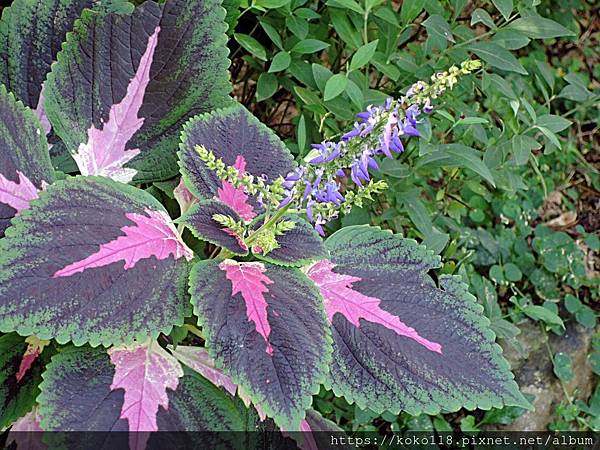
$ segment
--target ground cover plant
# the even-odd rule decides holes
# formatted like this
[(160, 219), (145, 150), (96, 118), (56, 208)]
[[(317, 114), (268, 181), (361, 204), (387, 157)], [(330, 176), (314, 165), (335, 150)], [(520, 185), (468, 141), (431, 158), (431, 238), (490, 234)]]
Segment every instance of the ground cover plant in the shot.
[[(519, 326), (527, 317), (538, 322), (545, 336), (565, 334), (565, 319), (595, 329), (597, 214), (591, 205), (599, 189), (597, 162), (598, 90), (594, 65), (572, 66), (572, 73), (557, 76), (543, 51), (546, 40), (578, 38), (578, 8), (593, 22), (593, 10), (583, 3), (565, 6), (559, 23), (544, 3), (414, 1), (400, 4), (354, 0), (239, 2), (169, 0), (164, 2), (15, 0), (2, 14), (0, 25), (0, 264), (1, 429), (57, 431), (280, 431), (434, 429), (473, 431), (487, 424), (508, 423), (536, 407), (535, 398), (522, 395), (495, 337), (518, 346)], [(598, 429), (597, 397), (580, 399), (566, 388), (564, 402), (557, 406), (554, 429)], [(95, 435), (94, 447), (161, 448), (160, 433)], [(565, 384), (573, 378), (572, 357), (549, 347), (555, 375)], [(597, 40), (577, 47), (579, 62), (597, 59)], [(214, 446), (257, 445), (252, 434), (234, 444), (225, 434), (214, 436)], [(46, 435), (42, 444), (78, 445), (72, 435)], [(302, 448), (318, 448), (315, 434), (293, 435)], [(560, 196), (559, 216), (549, 221), (551, 195)], [(598, 348), (590, 350), (589, 362), (597, 372)], [(566, 211), (576, 203), (581, 223)], [(7, 439), (21, 446), (18, 432)]]

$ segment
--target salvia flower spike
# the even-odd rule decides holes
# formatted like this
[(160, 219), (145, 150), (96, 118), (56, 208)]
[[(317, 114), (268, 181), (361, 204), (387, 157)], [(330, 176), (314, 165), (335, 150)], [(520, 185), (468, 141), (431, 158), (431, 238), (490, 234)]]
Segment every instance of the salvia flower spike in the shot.
[[(202, 145), (197, 147), (197, 152), (210, 170), (214, 171), (219, 179), (230, 183), (237, 188), (243, 187), (248, 194), (257, 196), (259, 203), (269, 211), (276, 211), (304, 213), (320, 235), (325, 235), (323, 225), (343, 213), (348, 214), (354, 206), (362, 206), (365, 201), (384, 191), (388, 187), (384, 181), (376, 181), (371, 178), (370, 169), (378, 170), (377, 157), (393, 158), (395, 154), (404, 152), (403, 139), (420, 136), (417, 126), (420, 116), (433, 112), (433, 101), (455, 86), (460, 76), (468, 74), (482, 66), (479, 60), (469, 60), (462, 63), (460, 67), (452, 66), (449, 70), (432, 75), (430, 83), (419, 81), (410, 86), (405, 95), (397, 99), (388, 98), (381, 106), (371, 105), (357, 115), (357, 120), (351, 129), (342, 135), (339, 141), (326, 140), (314, 145), (301, 164), (285, 176), (272, 181), (240, 172), (234, 167), (228, 166)], [(268, 233), (262, 226), (256, 233), (254, 240), (260, 236), (264, 240)], [(357, 189), (351, 189), (344, 181), (348, 176)], [(277, 221), (264, 221), (274, 226)], [(219, 222), (223, 224), (224, 218), (219, 217)]]

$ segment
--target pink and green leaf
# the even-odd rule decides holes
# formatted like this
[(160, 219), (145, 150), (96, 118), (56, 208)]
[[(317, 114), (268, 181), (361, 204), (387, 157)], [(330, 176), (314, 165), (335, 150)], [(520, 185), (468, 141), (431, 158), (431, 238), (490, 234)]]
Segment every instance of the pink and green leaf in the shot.
[(108, 114), (108, 120), (103, 124), (101, 129), (91, 126), (88, 130), (87, 142), (81, 144), (73, 156), (82, 175), (101, 175), (126, 183), (131, 181), (138, 172), (134, 169), (123, 166), (140, 153), (140, 149), (127, 149), (127, 144), (142, 127), (145, 119), (139, 116), (143, 101), (150, 79), (150, 71), (157, 45), (161, 26), (157, 26), (148, 38), (145, 50), (140, 60), (136, 71), (133, 77), (129, 82), (125, 95), (119, 103), (112, 105)]
[(439, 266), (439, 258), (415, 242), (374, 227), (357, 226), (343, 228), (325, 242), (331, 259), (319, 262), (306, 269), (308, 275), (320, 289), (334, 337), (334, 353), (329, 383), (337, 395), (343, 395), (349, 400), (380, 413), (384, 411), (435, 414), (442, 410), (453, 411), (462, 407), (487, 409), (509, 405), (528, 407), (528, 403), (520, 393), (511, 373), (480, 306), (457, 277), (442, 276), (438, 288), (426, 272)]
[(266, 263), (239, 263), (229, 260), (209, 260), (198, 262), (194, 267), (191, 277), (192, 304), (204, 332), (211, 357), (215, 359), (216, 366), (224, 371), (256, 407), (274, 420), (279, 426), (289, 429), (298, 429), (301, 421), (328, 369), (330, 354), (330, 336), (318, 291), (299, 270)]
[(158, 336), (160, 332), (169, 333), (173, 325), (181, 325), (190, 308), (186, 297), (188, 262), (192, 255), (178, 235), (166, 212), (157, 200), (149, 194), (136, 188), (101, 177), (76, 177), (50, 185), (30, 207), (13, 220), (13, 225), (0, 242), (0, 328), (6, 331), (13, 330), (25, 335), (35, 334), (41, 339), (56, 338), (61, 344), (71, 340), (79, 345), (87, 342), (97, 345), (123, 344)]
[[(176, 150), (181, 126), (194, 115), (230, 104), (227, 68), (228, 64), (223, 10), (218, 0), (172, 0), (168, 2), (147, 1), (129, 14), (110, 13), (105, 9), (84, 11), (73, 32), (69, 34), (45, 85), (45, 109), (55, 131), (75, 157), (82, 173), (109, 176), (121, 181), (143, 182), (170, 178), (177, 173)], [(168, 63), (169, 70), (163, 70)]]
[(178, 361), (155, 342), (129, 347), (114, 347), (108, 351), (111, 362), (116, 368), (110, 390), (123, 389), (124, 397), (120, 418), (127, 420), (130, 433), (130, 450), (144, 450), (146, 446), (148, 435), (137, 433), (158, 431), (157, 414), (160, 407), (168, 411), (169, 405), (167, 390), (175, 391), (183, 374), (183, 370)]
[(18, 213), (28, 208), (31, 201), (36, 199), (40, 190), (48, 183), (53, 182), (55, 177), (48, 152), (48, 145), (43, 131), (33, 111), (27, 108), (20, 102), (15, 100), (13, 94), (7, 92), (5, 86), (0, 86), (0, 237), (2, 237), (11, 219)]
[(239, 223), (242, 219), (234, 209), (218, 200), (204, 199), (193, 204), (187, 211), (177, 222), (186, 225), (197, 238), (211, 243), (224, 248), (230, 251), (234, 254), (243, 256), (248, 254), (248, 249), (241, 236), (239, 236), (232, 230), (225, 227), (213, 218), (217, 214), (227, 216)]
[(210, 357), (207, 350), (201, 347), (187, 346), (178, 345), (176, 348), (168, 348), (174, 357), (191, 369), (197, 372), (216, 386), (222, 387), (232, 395), (236, 395), (237, 385), (231, 379), (215, 366), (214, 360)]
[[(121, 349), (112, 350), (110, 355), (100, 348), (69, 346), (53, 357), (45, 372), (38, 401), (42, 428), (47, 431), (63, 431), (56, 436), (62, 440), (60, 448), (128, 448), (132, 450), (147, 448), (206, 448), (194, 439), (203, 440), (210, 449), (226, 443), (231, 444), (227, 439), (240, 439), (235, 433), (218, 433), (213, 437), (203, 433), (168, 434), (147, 432), (125, 433), (133, 428), (162, 431), (250, 431), (256, 429), (257, 420), (252, 418), (242, 403), (192, 370), (180, 365), (166, 350), (157, 348), (154, 342), (150, 350), (139, 347), (131, 350)], [(84, 447), (74, 445), (82, 438), (72, 431), (95, 432), (87, 434)], [(218, 442), (205, 442), (213, 438)]]
[(229, 205), (233, 207), (232, 200), (240, 209), (240, 216), (250, 218), (251, 207), (254, 215), (260, 210), (254, 198), (244, 198), (239, 191), (235, 193), (230, 189), (224, 189), (223, 184), (198, 156), (196, 146), (201, 145), (212, 152), (228, 166), (242, 165), (243, 171), (256, 177), (265, 175), (267, 179), (273, 181), (279, 176), (284, 176), (294, 168), (293, 156), (276, 134), (262, 123), (240, 104), (236, 105), (198, 116), (185, 125), (179, 152), (181, 172), (188, 188), (198, 198), (210, 199), (224, 197)]
[(35, 358), (31, 363), (30, 367), (19, 376), (23, 366), (23, 358), (29, 346), (25, 339), (13, 333), (0, 336), (0, 428), (4, 429), (31, 410), (39, 393), (38, 386), (41, 380), (41, 374), (43, 370), (45, 356)]

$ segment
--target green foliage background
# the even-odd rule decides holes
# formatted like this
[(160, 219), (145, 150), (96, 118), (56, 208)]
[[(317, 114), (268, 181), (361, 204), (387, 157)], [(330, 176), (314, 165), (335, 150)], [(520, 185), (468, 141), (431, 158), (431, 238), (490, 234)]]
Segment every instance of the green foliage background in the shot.
[[(330, 231), (352, 224), (372, 223), (422, 241), (446, 262), (440, 273), (461, 274), (481, 302), (501, 342), (519, 347), (518, 334), (525, 321), (537, 321), (546, 339), (550, 334), (563, 335), (570, 322), (596, 330), (599, 292), (600, 166), (600, 51), (599, 5), (595, 1), (573, 0), (475, 0), (318, 0), (227, 0), (232, 65), (231, 72), (236, 98), (285, 138), (290, 148), (300, 157), (307, 153), (311, 143), (338, 136), (368, 104), (381, 102), (388, 96), (399, 97), (411, 84), (472, 56), (483, 60), (484, 70), (461, 81), (420, 126), (423, 138), (412, 141), (396, 160), (386, 160), (379, 175), (392, 187), (367, 208), (356, 210), (330, 226)], [(485, 425), (508, 424), (525, 412), (516, 408), (419, 417), (371, 414), (323, 391), (316, 400), (316, 408), (347, 430), (473, 430)], [(588, 399), (567, 392), (556, 407), (550, 429), (600, 429), (600, 388)], [(553, 351), (548, 345), (556, 376), (564, 385), (574, 376), (570, 355)], [(596, 338), (587, 363), (600, 374), (600, 338)]]

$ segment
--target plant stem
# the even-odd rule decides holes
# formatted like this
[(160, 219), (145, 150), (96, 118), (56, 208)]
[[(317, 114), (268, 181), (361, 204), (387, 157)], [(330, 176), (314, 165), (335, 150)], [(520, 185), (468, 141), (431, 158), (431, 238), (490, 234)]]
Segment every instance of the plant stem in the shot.
[(245, 243), (249, 246), (255, 241), (260, 232), (270, 227), (274, 224), (287, 212), (291, 205), (291, 201), (289, 204), (279, 210), (265, 223), (253, 233), (246, 239), (245, 238)]

